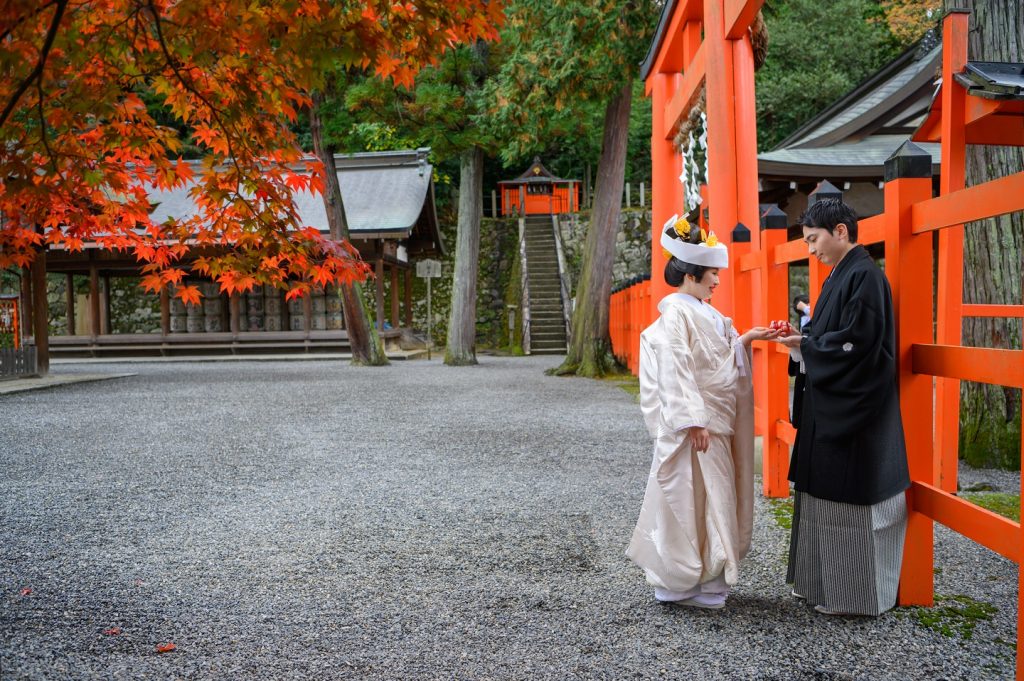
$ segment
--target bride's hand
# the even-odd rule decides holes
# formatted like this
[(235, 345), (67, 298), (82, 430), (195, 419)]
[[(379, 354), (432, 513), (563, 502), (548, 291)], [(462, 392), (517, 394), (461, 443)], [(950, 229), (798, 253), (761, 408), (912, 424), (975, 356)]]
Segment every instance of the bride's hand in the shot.
[(756, 340), (772, 340), (778, 338), (779, 331), (766, 327), (761, 326), (757, 327), (753, 327), (741, 336), (740, 339), (744, 346), (749, 347), (752, 342)]
[(694, 450), (698, 452), (706, 452), (710, 445), (710, 436), (709, 431), (705, 428), (696, 426), (689, 429), (689, 436)]

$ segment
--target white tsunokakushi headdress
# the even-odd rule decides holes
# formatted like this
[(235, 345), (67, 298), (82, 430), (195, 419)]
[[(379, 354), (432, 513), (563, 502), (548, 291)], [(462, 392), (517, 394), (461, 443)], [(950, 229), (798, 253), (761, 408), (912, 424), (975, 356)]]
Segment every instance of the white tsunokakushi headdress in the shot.
[(677, 215), (673, 215), (664, 225), (660, 242), (667, 254), (673, 256), (681, 261), (700, 266), (720, 269), (727, 268), (729, 263), (728, 251), (725, 245), (718, 242), (714, 232), (706, 233), (700, 229), (700, 243), (691, 242), (691, 226), (685, 218), (681, 218)]

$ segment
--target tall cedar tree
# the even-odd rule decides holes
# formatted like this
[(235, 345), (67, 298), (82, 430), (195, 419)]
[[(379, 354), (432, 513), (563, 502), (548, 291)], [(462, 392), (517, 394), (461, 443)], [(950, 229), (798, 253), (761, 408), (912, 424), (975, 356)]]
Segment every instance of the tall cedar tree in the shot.
[[(973, 304), (1022, 304), (1024, 297), (1024, 214), (1018, 212), (965, 225), (963, 302)], [(972, 463), (985, 466), (1020, 467), (1021, 390), (964, 382), (961, 386), (961, 454)], [(968, 51), (969, 60), (1024, 63), (1024, 5), (1018, 0), (948, 0), (947, 9), (966, 6), (971, 10)], [(1024, 171), (1024, 148), (971, 145), (967, 147), (966, 182), (968, 186)], [(964, 321), (963, 338), (967, 346), (1020, 349), (1022, 342), (1022, 319), (968, 318)]]
[[(169, 285), (183, 301), (194, 305), (201, 298), (197, 287), (184, 285), (185, 270), (178, 261), (194, 246), (214, 248), (217, 255), (196, 258), (191, 270), (215, 278), (226, 293), (252, 290), (259, 283), (287, 288), (290, 299), (329, 283), (350, 283), (364, 279), (368, 271), (350, 244), (326, 238), (301, 224), (292, 196), (297, 190), (323, 191), (324, 169), (312, 159), (295, 170), (302, 157), (290, 128), (331, 65), (357, 66), (405, 84), (453, 44), (494, 38), (503, 20), (501, 3), (487, 0), (424, 0), (413, 5), (374, 0), (358, 3), (323, 0), (179, 0), (13, 0), (0, 7), (0, 138), (5, 140), (0, 152), (0, 265), (45, 268), (45, 245), (61, 245), (75, 252), (89, 240), (105, 248), (129, 249), (143, 264), (143, 286), (155, 291)], [(190, 184), (197, 215), (154, 225), (149, 216), (148, 188), (166, 189)], [(180, 159), (182, 127), (204, 153), (199, 175)], [(173, 114), (179, 129), (157, 125), (142, 97), (157, 97)]]
[(505, 152), (508, 158), (522, 157), (543, 147), (544, 141), (571, 128), (576, 104), (582, 100), (604, 102), (602, 146), (590, 223), (586, 239), (567, 356), (555, 373), (600, 376), (614, 368), (608, 333), (609, 296), (622, 200), (633, 83), (638, 67), (650, 43), (659, 18), (659, 4), (651, 0), (519, 0), (510, 5), (503, 40), (508, 57), (492, 90), (495, 104), (494, 121), (503, 128), (515, 131), (516, 136)]
[(412, 146), (429, 146), (435, 159), (445, 160), (458, 158), (460, 162), (460, 185), (456, 240), (454, 281), (445, 362), (451, 365), (475, 364), (476, 314), (476, 288), (482, 203), (483, 160), (485, 151), (493, 150), (496, 141), (478, 121), (484, 110), (482, 86), (493, 70), (491, 44), (481, 40), (449, 50), (438, 63), (421, 71), (412, 87), (395, 88), (378, 78), (349, 73), (334, 94), (339, 101), (325, 114), (332, 144), (349, 149), (366, 145), (369, 140), (375, 147)]

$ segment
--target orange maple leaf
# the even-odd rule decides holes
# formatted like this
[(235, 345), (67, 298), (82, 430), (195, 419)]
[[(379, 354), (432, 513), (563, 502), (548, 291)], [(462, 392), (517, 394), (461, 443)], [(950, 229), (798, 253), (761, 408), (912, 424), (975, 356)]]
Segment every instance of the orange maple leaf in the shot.
[(201, 300), (201, 295), (197, 287), (193, 285), (188, 285), (184, 286), (179, 286), (174, 296), (181, 299), (186, 305), (199, 305)]
[(155, 649), (157, 653), (166, 653), (171, 652), (176, 650), (176, 645), (171, 642), (166, 642), (168, 643), (157, 644)]

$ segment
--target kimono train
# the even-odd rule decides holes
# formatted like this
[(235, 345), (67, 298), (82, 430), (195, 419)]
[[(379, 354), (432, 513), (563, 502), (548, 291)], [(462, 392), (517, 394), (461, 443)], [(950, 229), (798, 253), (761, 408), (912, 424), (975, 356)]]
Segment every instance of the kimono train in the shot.
[[(649, 433), (655, 440), (653, 458), (642, 507), (626, 555), (644, 570), (647, 582), (657, 589), (674, 592), (725, 593), (737, 582), (739, 563), (750, 549), (753, 507), (753, 400), (748, 358), (730, 320), (692, 296), (676, 292), (659, 303), (660, 318), (641, 334), (640, 382), (642, 410)], [(702, 425), (711, 433), (708, 451), (694, 452), (688, 428)]]

